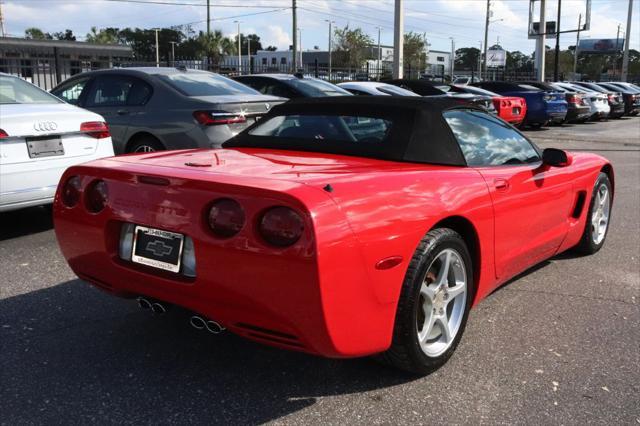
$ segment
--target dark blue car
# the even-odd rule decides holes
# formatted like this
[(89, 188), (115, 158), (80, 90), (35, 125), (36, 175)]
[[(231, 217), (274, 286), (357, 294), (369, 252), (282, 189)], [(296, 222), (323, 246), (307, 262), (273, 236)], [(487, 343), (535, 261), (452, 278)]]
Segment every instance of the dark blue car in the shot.
[(474, 83), (472, 85), (506, 96), (515, 96), (524, 98), (526, 100), (527, 110), (523, 125), (528, 125), (535, 128), (539, 127), (549, 122), (563, 122), (567, 114), (568, 106), (564, 94), (557, 92), (546, 91), (527, 84), (512, 82), (496, 82), (486, 81)]

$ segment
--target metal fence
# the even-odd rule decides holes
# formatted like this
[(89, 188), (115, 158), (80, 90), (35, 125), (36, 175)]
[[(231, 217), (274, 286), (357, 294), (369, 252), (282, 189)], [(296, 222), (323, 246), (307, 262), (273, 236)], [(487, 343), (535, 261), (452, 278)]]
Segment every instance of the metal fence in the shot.
[[(110, 57), (102, 58), (90, 57), (73, 59), (47, 54), (36, 56), (32, 55), (28, 58), (18, 57), (13, 58), (6, 55), (0, 56), (0, 72), (20, 76), (48, 91), (73, 75), (92, 70), (131, 67), (156, 67), (156, 61), (137, 60), (130, 58), (116, 58)], [(216, 63), (205, 58), (198, 59), (190, 58), (178, 58), (174, 61), (161, 61), (158, 66), (180, 67), (210, 71), (230, 76), (265, 73), (289, 73), (293, 70), (289, 63), (267, 64), (256, 61), (254, 57), (241, 59), (229, 57)], [(305, 64), (295, 71), (305, 76), (314, 77), (333, 82), (354, 81), (370, 81), (391, 79), (391, 68), (389, 64), (378, 65), (372, 61), (361, 67), (337, 66), (329, 67), (325, 64), (316, 63)], [(536, 80), (535, 71), (521, 72), (501, 69), (491, 69), (483, 76), (483, 80), (502, 81), (517, 81)], [(438, 82), (448, 82), (451, 76), (445, 75), (442, 67), (415, 68), (408, 65), (404, 71), (405, 78), (413, 79), (424, 78)], [(479, 76), (475, 70), (455, 70), (455, 76)], [(630, 76), (629, 81), (637, 81), (640, 76)]]

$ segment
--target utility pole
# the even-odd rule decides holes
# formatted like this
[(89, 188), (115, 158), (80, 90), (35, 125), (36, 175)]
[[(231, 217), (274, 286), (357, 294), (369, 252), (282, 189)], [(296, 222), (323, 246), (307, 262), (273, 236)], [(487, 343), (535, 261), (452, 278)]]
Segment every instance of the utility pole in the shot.
[(479, 48), (478, 63), (478, 77), (479, 81), (482, 81), (482, 74), (483, 76), (482, 69), (482, 58), (483, 46), (483, 42), (481, 41), (479, 41), (480, 49)]
[(6, 34), (4, 26), (4, 20), (2, 12), (2, 4), (1, 0), (0, 1), (0, 36), (5, 38)]
[(544, 83), (545, 77), (545, 67), (546, 45), (546, 20), (545, 16), (546, 8), (546, 0), (540, 0), (540, 11), (539, 32), (540, 34), (537, 39), (536, 44), (535, 58), (537, 74), (537, 80)]
[(453, 82), (454, 78), (455, 57), (455, 41), (453, 37), (449, 37), (451, 40), (451, 57), (450, 62), (451, 78), (451, 82)]
[(326, 20), (324, 21), (329, 23), (329, 27), (328, 48), (328, 74), (327, 79), (331, 81), (332, 63), (332, 23), (335, 22), (330, 20)]
[(580, 38), (580, 32), (582, 23), (581, 18), (582, 14), (579, 15), (578, 28), (576, 38), (576, 43), (574, 51), (574, 57), (573, 76), (573, 80), (577, 80), (576, 76), (577, 72), (577, 67), (578, 49)]
[(171, 54), (172, 62), (172, 66), (176, 67), (175, 66), (175, 46), (176, 42), (174, 41), (170, 41), (171, 47), (172, 56)]
[(303, 67), (302, 54), (302, 48), (303, 50), (302, 43), (302, 31), (299, 27), (298, 29), (298, 33), (299, 53), (299, 63), (300, 67)]
[(241, 42), (240, 25), (241, 21), (235, 21), (233, 22), (237, 24), (237, 36), (238, 42), (237, 40), (238, 48), (238, 74), (240, 75), (242, 74), (241, 63)]
[(155, 28), (153, 29), (155, 32), (155, 40), (156, 60), (156, 67), (158, 67), (160, 66), (159, 62), (159, 40), (158, 36), (159, 28)]
[(378, 48), (377, 57), (377, 72), (376, 70), (377, 81), (381, 80), (380, 79), (381, 69), (381, 45), (380, 41), (381, 31), (381, 27), (377, 26), (378, 32), (378, 37), (377, 50)]
[(559, 52), (560, 32), (561, 8), (561, 1), (563, 0), (558, 0), (557, 20), (556, 23), (556, 42), (555, 46), (554, 69), (554, 81), (557, 82), (559, 78), (559, 58), (560, 50)]
[(621, 24), (619, 23), (617, 27), (617, 31), (616, 42), (613, 65), (613, 76), (615, 77), (617, 69), (618, 50), (620, 34), (620, 30)]
[(489, 24), (491, 15), (490, 6), (491, 8), (490, 0), (487, 0), (486, 17), (485, 23), (484, 46), (483, 55), (484, 59), (483, 64), (483, 71), (482, 73), (486, 79), (487, 73), (487, 54), (488, 34)]
[(297, 9), (296, 0), (292, 0), (292, 39), (293, 37), (292, 44), (293, 49), (292, 54), (292, 72), (295, 72), (297, 68)]
[(404, 27), (403, 4), (403, 0), (395, 0), (394, 17), (394, 50), (393, 73), (393, 78), (399, 79), (403, 77), (403, 41)]
[(624, 45), (624, 51), (622, 69), (621, 76), (621, 80), (626, 82), (628, 74), (629, 54), (629, 48), (631, 32), (632, 14), (632, 10), (633, 0), (629, 0), (628, 12), (627, 21), (626, 32), (625, 30), (626, 35), (626, 39)]
[(210, 34), (210, 0), (207, 0), (207, 36), (211, 35)]

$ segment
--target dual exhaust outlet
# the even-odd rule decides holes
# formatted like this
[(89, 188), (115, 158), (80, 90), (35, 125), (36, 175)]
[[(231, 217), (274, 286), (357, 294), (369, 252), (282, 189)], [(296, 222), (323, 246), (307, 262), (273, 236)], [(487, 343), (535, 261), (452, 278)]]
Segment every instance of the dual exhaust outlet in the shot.
[[(219, 334), (226, 330), (226, 328), (216, 321), (197, 315), (193, 315), (190, 319), (191, 326), (198, 330), (204, 330), (204, 329), (213, 334)], [(145, 310), (149, 310), (155, 314), (163, 314), (167, 312), (168, 306), (159, 301), (142, 297), (138, 297), (137, 300), (139, 307)]]

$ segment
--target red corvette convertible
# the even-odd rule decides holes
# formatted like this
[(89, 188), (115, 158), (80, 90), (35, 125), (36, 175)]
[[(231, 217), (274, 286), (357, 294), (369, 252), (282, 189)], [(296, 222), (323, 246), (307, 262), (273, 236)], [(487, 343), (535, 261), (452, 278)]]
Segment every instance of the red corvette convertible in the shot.
[(61, 249), (73, 271), (82, 279), (112, 294), (139, 299), (140, 305), (161, 312), (172, 304), (193, 311), (191, 325), (217, 333), (225, 328), (247, 338), (279, 347), (332, 357), (355, 357), (375, 354), (388, 363), (416, 373), (428, 372), (447, 361), (461, 339), (470, 308), (508, 279), (543, 260), (570, 248), (593, 254), (602, 247), (607, 233), (615, 181), (611, 164), (598, 155), (549, 149), (541, 151), (518, 131), (497, 117), (454, 101), (384, 97), (303, 99), (274, 107), (270, 113), (217, 150), (191, 150), (119, 156), (69, 168), (60, 182), (54, 205), (55, 230)]

